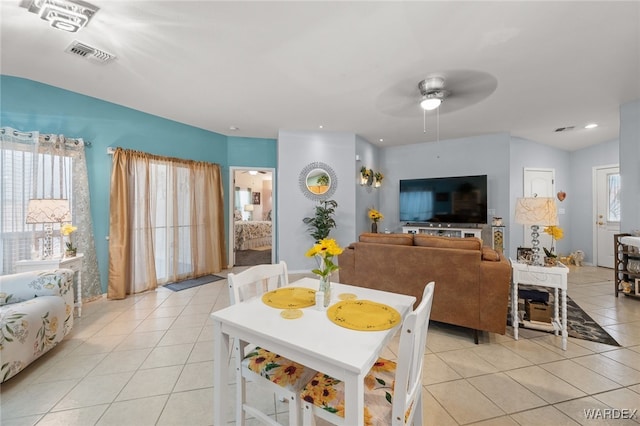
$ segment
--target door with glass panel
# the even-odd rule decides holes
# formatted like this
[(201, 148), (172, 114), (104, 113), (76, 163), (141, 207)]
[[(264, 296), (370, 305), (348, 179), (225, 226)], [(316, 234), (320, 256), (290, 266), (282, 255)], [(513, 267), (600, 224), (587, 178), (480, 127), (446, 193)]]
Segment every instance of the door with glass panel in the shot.
[(594, 193), (595, 205), (595, 221), (596, 257), (595, 262), (597, 266), (612, 268), (614, 267), (614, 234), (620, 233), (620, 187), (621, 183), (619, 170), (619, 166), (609, 166), (594, 169), (595, 177)]

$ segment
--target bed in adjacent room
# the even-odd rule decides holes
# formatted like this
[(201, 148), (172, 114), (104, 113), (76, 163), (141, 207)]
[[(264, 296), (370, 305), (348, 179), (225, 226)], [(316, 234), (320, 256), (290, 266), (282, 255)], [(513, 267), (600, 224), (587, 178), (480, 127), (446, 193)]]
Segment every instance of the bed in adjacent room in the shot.
[(258, 247), (271, 246), (272, 242), (272, 221), (235, 221), (235, 250), (246, 250), (258, 248)]

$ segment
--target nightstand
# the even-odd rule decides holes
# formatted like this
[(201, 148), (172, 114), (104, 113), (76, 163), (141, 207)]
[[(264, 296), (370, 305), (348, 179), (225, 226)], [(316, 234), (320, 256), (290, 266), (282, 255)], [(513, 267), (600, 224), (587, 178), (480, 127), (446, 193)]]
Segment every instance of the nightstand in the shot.
[(76, 286), (76, 299), (75, 306), (77, 309), (78, 317), (81, 317), (82, 299), (82, 265), (84, 255), (80, 253), (73, 257), (71, 257), (44, 259), (30, 259), (17, 261), (15, 265), (16, 272), (21, 272), (41, 270), (66, 268), (74, 271), (74, 275), (77, 275)]
[[(568, 334), (567, 327), (567, 307), (566, 303), (567, 289), (567, 275), (570, 269), (561, 263), (553, 267), (529, 265), (510, 259), (513, 271), (513, 277), (511, 301), (512, 313), (512, 321), (514, 333), (514, 338), (518, 341), (518, 329), (519, 323), (526, 324), (527, 328), (531, 328), (550, 331), (553, 330), (557, 336), (561, 331), (562, 339), (562, 349), (566, 350)], [(551, 324), (547, 326), (527, 321), (520, 321), (518, 313), (518, 285), (525, 284), (551, 288), (554, 288), (554, 316)], [(559, 316), (559, 310), (561, 310), (561, 316)]]

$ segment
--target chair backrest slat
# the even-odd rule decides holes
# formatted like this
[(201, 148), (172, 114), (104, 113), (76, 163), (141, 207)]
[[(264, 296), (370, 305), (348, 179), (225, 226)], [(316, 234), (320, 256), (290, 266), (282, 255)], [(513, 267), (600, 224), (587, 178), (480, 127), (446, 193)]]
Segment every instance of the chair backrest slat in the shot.
[(253, 266), (237, 274), (231, 273), (228, 275), (228, 279), (230, 303), (232, 305), (253, 297), (259, 296), (267, 292), (283, 286), (288, 285), (288, 273), (286, 263), (283, 261), (277, 264), (269, 264)]
[(423, 361), (426, 345), (427, 334), (435, 283), (430, 281), (425, 287), (421, 302), (417, 308), (406, 317), (403, 323), (400, 339), (396, 373), (396, 379), (392, 409), (392, 425), (404, 425), (407, 412), (412, 409), (407, 424), (411, 423), (416, 405), (416, 399), (421, 386)]

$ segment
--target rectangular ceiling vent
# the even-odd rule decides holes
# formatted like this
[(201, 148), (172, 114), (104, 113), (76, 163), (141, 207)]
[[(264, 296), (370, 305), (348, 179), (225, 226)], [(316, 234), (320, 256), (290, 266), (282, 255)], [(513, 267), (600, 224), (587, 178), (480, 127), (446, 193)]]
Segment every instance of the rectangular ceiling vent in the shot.
[(75, 41), (64, 51), (99, 63), (105, 63), (110, 62), (116, 58), (116, 56), (102, 50), (98, 49), (77, 41)]

